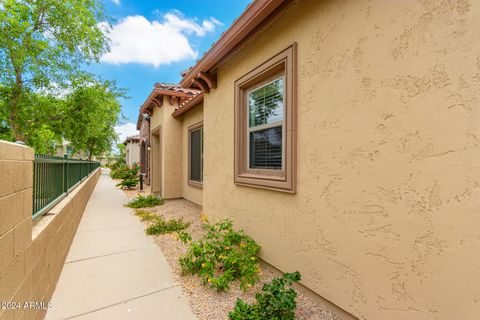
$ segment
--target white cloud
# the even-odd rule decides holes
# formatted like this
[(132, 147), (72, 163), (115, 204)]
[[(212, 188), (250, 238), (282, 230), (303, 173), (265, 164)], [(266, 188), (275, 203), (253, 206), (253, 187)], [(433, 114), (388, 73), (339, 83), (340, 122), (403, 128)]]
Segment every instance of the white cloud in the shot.
[(117, 5), (121, 4), (120, 3), (120, 0), (110, 0)]
[(126, 123), (124, 124), (119, 126), (115, 126), (115, 131), (118, 135), (120, 144), (121, 143), (129, 136), (137, 135), (139, 133), (136, 129), (136, 124), (132, 123)]
[(218, 20), (212, 17), (199, 23), (195, 19), (191, 19), (183, 16), (181, 12), (177, 11), (172, 11), (163, 15), (162, 21), (150, 21), (142, 16), (128, 16), (115, 25), (110, 27), (105, 23), (100, 24), (100, 27), (104, 29), (110, 39), (110, 45), (111, 51), (102, 57), (102, 61), (115, 64), (132, 63), (136, 63), (149, 64), (158, 67), (162, 64), (166, 64), (190, 58), (195, 59), (198, 54), (192, 47), (189, 42), (188, 36), (194, 35), (198, 37), (203, 37), (208, 32), (214, 31), (216, 26), (221, 24)]

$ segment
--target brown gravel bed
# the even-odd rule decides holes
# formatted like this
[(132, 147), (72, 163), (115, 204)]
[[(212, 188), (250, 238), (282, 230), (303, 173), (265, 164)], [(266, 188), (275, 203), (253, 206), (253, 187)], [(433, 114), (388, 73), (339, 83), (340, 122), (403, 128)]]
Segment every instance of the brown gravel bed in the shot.
[[(192, 312), (196, 315), (199, 320), (219, 320), (228, 319), (228, 312), (234, 308), (237, 297), (249, 302), (253, 302), (255, 292), (260, 291), (264, 283), (271, 281), (275, 275), (272, 271), (267, 268), (263, 267), (260, 273), (260, 281), (253, 287), (245, 293), (239, 287), (239, 283), (232, 283), (229, 291), (223, 292), (218, 292), (202, 285), (200, 278), (192, 275), (182, 276), (178, 261), (179, 256), (186, 252), (186, 249), (182, 243), (177, 240), (177, 234), (155, 236), (155, 241), (161, 249), (172, 269), (175, 281), (180, 284), (188, 299)], [(172, 218), (181, 218), (192, 223), (187, 230), (192, 236), (193, 240), (198, 239), (206, 232), (201, 228), (202, 223), (200, 219), (201, 211), (201, 207), (187, 200), (180, 199), (178, 200), (167, 200), (164, 205), (142, 210), (148, 210), (162, 216), (167, 219)], [(341, 320), (341, 318), (324, 309), (300, 292), (298, 293), (296, 319), (321, 320)], [(128, 198), (133, 198), (136, 194), (130, 190), (127, 194)], [(145, 222), (146, 227), (149, 222)]]
[[(137, 187), (130, 189), (122, 189), (122, 190), (126, 196), (130, 199), (134, 198), (135, 197), (139, 194), (143, 195), (145, 196), (150, 194), (150, 186), (146, 185), (144, 185), (144, 190), (142, 191), (139, 190), (139, 187)], [(120, 180), (114, 180), (115, 184), (116, 184), (122, 181)]]

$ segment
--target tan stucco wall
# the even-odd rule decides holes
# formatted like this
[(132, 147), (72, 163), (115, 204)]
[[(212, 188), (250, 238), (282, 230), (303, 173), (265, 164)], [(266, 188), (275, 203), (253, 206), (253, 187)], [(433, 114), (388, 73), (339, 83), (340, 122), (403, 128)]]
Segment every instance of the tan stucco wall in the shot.
[[(100, 169), (90, 176), (64, 199), (36, 222), (32, 228), (32, 216), (33, 152), (30, 148), (0, 141), (0, 178), (1, 184), (0, 193), (0, 302), (14, 301), (22, 306), (26, 302), (44, 302), (46, 307), (51, 298), (65, 261), (69, 249), (85, 207), (100, 175)], [(43, 319), (46, 309), (22, 309), (8, 310), (0, 309), (0, 319)]]
[(158, 137), (153, 135), (153, 131), (154, 133), (159, 127), (161, 132), (161, 126), (163, 122), (164, 113), (163, 112), (164, 109), (158, 107), (154, 107), (152, 115), (150, 119), (150, 130), (152, 134), (150, 143), (151, 145), (150, 157), (150, 161), (151, 189), (152, 193), (159, 193), (160, 189), (160, 196), (163, 184), (160, 178), (159, 180), (159, 172), (163, 170), (163, 164), (161, 159), (162, 155), (162, 151), (157, 149)]
[(182, 180), (183, 192), (183, 197), (199, 205), (203, 205), (203, 188), (201, 188), (188, 184), (189, 172), (189, 127), (203, 121), (203, 103), (202, 103), (183, 115), (182, 118), (183, 132), (182, 130), (183, 142), (183, 176)]
[(139, 164), (140, 160), (140, 148), (139, 143), (133, 142), (128, 142), (126, 145), (126, 164), (128, 165)]
[[(311, 1), (294, 3), (282, 17), (252, 39), (218, 70), (218, 87), (205, 97), (204, 120), (205, 135), (204, 210), (212, 220), (230, 217), (262, 246), (261, 257), (283, 271), (301, 270), (304, 285), (361, 319), (442, 319), (477, 319), (480, 314), (480, 183), (479, 148), (480, 128), (478, 102), (480, 87), (480, 43), (477, 38), (480, 27), (480, 3), (475, 1)], [(233, 185), (234, 81), (290, 44), (298, 42), (298, 191), (296, 195)]]
[[(155, 107), (151, 119), (151, 132), (161, 125), (161, 147), (162, 181), (161, 196), (167, 199), (176, 198), (181, 198), (183, 190), (182, 183), (182, 122), (176, 119), (171, 116), (177, 106), (176, 100), (172, 106), (169, 102), (169, 97), (165, 96), (162, 107)], [(152, 162), (152, 166), (155, 167), (158, 161), (158, 152), (151, 152)], [(156, 178), (152, 171), (152, 179)], [(155, 181), (152, 183), (155, 185)]]

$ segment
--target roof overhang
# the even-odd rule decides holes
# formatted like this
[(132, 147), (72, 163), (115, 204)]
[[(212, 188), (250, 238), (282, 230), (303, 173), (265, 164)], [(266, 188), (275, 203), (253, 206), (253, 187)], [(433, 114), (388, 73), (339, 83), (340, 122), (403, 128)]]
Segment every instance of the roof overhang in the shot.
[(140, 139), (138, 135), (136, 136), (130, 136), (125, 139), (123, 143), (125, 145), (127, 145), (129, 143), (137, 143), (141, 140)]
[(163, 104), (163, 96), (168, 96), (171, 98), (170, 100), (172, 103), (172, 98), (176, 98), (181, 101), (190, 98), (194, 95), (192, 93), (182, 92), (175, 91), (158, 88), (156, 83), (155, 87), (142, 105), (140, 109), (140, 114), (145, 113), (152, 115), (153, 111), (153, 106), (161, 107)]
[(202, 92), (176, 110), (172, 113), (172, 116), (175, 118), (179, 117), (196, 106), (202, 102), (203, 102), (204, 97), (204, 93)]
[[(286, 0), (256, 0), (247, 7), (247, 8), (237, 20), (235, 20), (229, 29), (223, 33), (219, 40), (215, 43), (212, 46), (196, 64), (186, 72), (180, 84), (183, 87), (189, 88), (194, 85), (198, 86), (199, 81), (203, 86), (207, 85), (208, 88), (213, 88), (206, 82), (215, 80), (213, 75), (208, 72), (213, 68), (225, 57), (245, 38)], [(202, 89), (205, 93), (208, 91)]]

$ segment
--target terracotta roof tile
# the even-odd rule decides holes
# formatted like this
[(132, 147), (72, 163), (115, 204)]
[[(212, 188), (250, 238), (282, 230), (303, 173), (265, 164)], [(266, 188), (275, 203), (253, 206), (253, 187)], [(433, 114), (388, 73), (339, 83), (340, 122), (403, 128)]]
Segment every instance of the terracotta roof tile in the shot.
[(200, 94), (203, 92), (199, 91), (195, 93), (194, 94), (194, 95), (190, 97), (178, 106), (175, 109), (175, 111), (180, 109), (184, 107), (191, 101)]
[(139, 142), (140, 138), (139, 135), (134, 135), (132, 136), (128, 136), (123, 143), (124, 144), (126, 144), (128, 142)]
[(181, 86), (178, 84), (168, 83), (159, 82), (155, 83), (155, 88), (157, 88), (163, 90), (176, 92), (189, 94), (190, 95), (194, 95), (199, 93), (200, 91), (198, 90), (185, 88)]
[(172, 112), (172, 116), (176, 118), (180, 116), (196, 106), (203, 101), (204, 92), (199, 92), (187, 100), (182, 103), (177, 107), (175, 109), (173, 113)]

